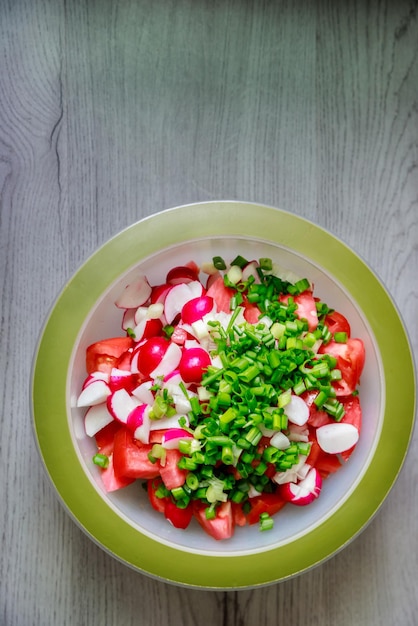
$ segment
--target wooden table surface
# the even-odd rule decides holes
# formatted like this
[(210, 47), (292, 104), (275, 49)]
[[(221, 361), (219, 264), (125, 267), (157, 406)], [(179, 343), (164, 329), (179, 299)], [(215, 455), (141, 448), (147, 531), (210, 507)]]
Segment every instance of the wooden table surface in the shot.
[(222, 592), (180, 588), (135, 572), (103, 552), (74, 523), (60, 505), (40, 463), (31, 427), (29, 388), (33, 354), (43, 322), (61, 287), (97, 247), (139, 218), (185, 203), (222, 199), (237, 199), (277, 206), (316, 222), (353, 247), (383, 281), (402, 313), (415, 354), (418, 347), (418, 5), (417, 1), (201, 0), (2, 0), (0, 7), (0, 285), (1, 486), (0, 619), (1, 626), (123, 625), (241, 626), (264, 625), (413, 626), (418, 623), (416, 579), (418, 572), (418, 442), (415, 436), (401, 474), (375, 519), (348, 547), (314, 570), (282, 583), (258, 589)]

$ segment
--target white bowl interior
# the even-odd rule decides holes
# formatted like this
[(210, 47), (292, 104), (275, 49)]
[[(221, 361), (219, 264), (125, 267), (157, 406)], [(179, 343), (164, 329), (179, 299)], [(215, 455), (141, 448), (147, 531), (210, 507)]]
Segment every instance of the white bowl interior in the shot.
[[(68, 371), (67, 394), (68, 418), (75, 448), (84, 471), (97, 491), (108, 505), (130, 524), (157, 541), (190, 552), (218, 555), (238, 555), (269, 550), (292, 541), (321, 524), (350, 496), (369, 465), (378, 442), (383, 419), (385, 396), (383, 370), (378, 346), (365, 316), (351, 296), (330, 273), (299, 254), (270, 242), (237, 237), (198, 238), (176, 245), (141, 260), (113, 283), (96, 303), (80, 330)], [(237, 529), (232, 539), (221, 542), (214, 541), (193, 521), (186, 531), (176, 529), (169, 524), (162, 515), (153, 510), (139, 481), (122, 490), (108, 494), (102, 486), (99, 470), (91, 461), (95, 448), (95, 441), (86, 436), (84, 429), (84, 410), (76, 408), (76, 403), (85, 375), (85, 352), (88, 345), (103, 338), (121, 334), (121, 312), (114, 304), (116, 297), (126, 284), (139, 272), (145, 273), (152, 284), (163, 283), (168, 269), (192, 260), (199, 264), (209, 261), (217, 254), (230, 261), (239, 253), (250, 260), (268, 256), (281, 267), (301, 277), (307, 277), (315, 286), (314, 293), (329, 305), (343, 313), (349, 320), (353, 336), (361, 338), (364, 342), (366, 351), (366, 364), (361, 378), (360, 395), (363, 412), (363, 422), (360, 440), (348, 463), (340, 470), (325, 480), (320, 498), (307, 507), (286, 506), (277, 516), (273, 531), (260, 532), (257, 525)]]

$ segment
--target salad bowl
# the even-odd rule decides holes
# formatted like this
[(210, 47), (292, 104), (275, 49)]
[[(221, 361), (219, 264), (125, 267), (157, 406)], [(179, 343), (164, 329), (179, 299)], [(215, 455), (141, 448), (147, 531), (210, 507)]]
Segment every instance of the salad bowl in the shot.
[[(169, 583), (206, 589), (238, 589), (268, 585), (301, 574), (339, 552), (362, 531), (378, 511), (401, 471), (411, 438), (415, 412), (415, 380), (413, 359), (405, 329), (396, 307), (379, 279), (351, 249), (324, 229), (293, 214), (270, 207), (230, 201), (195, 204), (162, 211), (135, 224), (114, 237), (90, 257), (61, 291), (45, 323), (35, 354), (31, 389), (34, 432), (42, 463), (64, 507), (83, 531), (105, 551), (135, 570)], [(238, 527), (232, 537), (218, 542), (193, 521), (185, 530), (174, 526), (152, 507), (140, 480), (114, 491), (105, 490), (100, 468), (91, 461), (97, 451), (94, 439), (85, 433), (85, 408), (77, 404), (86, 376), (86, 349), (103, 338), (123, 335), (121, 307), (114, 306), (125, 286), (141, 273), (153, 286), (163, 283), (169, 270), (193, 261), (199, 267), (218, 257), (231, 260), (239, 254), (248, 259), (270, 258), (289, 276), (308, 278), (319, 298), (348, 318), (354, 336), (362, 340), (366, 357), (359, 387), (363, 417), (360, 436), (354, 451), (343, 467), (325, 480), (320, 497), (307, 507), (286, 506), (274, 518), (274, 527), (263, 533), (256, 524)]]

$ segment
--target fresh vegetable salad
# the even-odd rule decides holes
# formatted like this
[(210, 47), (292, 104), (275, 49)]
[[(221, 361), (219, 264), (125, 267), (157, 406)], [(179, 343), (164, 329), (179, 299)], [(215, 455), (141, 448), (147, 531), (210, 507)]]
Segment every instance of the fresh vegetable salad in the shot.
[(122, 336), (102, 339), (87, 348), (86, 358), (87, 375), (76, 406), (86, 408), (85, 425), (87, 436), (94, 437), (98, 448), (92, 462), (99, 466), (106, 491), (122, 489), (136, 480), (142, 481), (152, 507), (177, 528), (186, 529), (194, 518), (211, 537), (219, 540), (231, 538), (237, 526), (258, 524), (261, 531), (270, 530), (277, 521), (275, 515), (285, 506), (307, 506), (320, 496), (323, 480), (346, 463), (358, 442), (361, 425), (361, 410), (358, 387), (365, 359), (364, 342), (351, 336), (348, 320), (317, 297), (308, 279), (289, 279), (267, 258), (249, 260), (239, 256), (227, 263), (219, 256), (199, 268), (194, 261), (170, 269), (162, 284), (153, 285), (142, 274), (124, 288), (114, 305), (121, 309)]

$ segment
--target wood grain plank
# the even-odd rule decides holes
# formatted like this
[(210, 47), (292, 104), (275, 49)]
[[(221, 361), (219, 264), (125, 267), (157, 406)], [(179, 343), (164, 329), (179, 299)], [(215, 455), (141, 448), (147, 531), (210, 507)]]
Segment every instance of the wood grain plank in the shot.
[(414, 584), (418, 563), (417, 524), (414, 506), (418, 478), (414, 458), (418, 453), (416, 437), (398, 483), (369, 527), (345, 550), (313, 571), (271, 587), (226, 593), (176, 587), (130, 570), (97, 547), (63, 511), (41, 469), (30, 427), (27, 387), (38, 333), (59, 289), (86, 258), (107, 239), (139, 218), (175, 205), (220, 198), (248, 200), (278, 206), (315, 221), (352, 245), (383, 279), (402, 312), (414, 350), (418, 352), (416, 269), (418, 265), (418, 50), (417, 1), (357, 0), (348, 3), (236, 0), (90, 0), (5, 0), (0, 7), (0, 264), (0, 478), (2, 486), (0, 573), (0, 623), (5, 626), (94, 624), (246, 625), (259, 624), (372, 626), (389, 623), (414, 626), (418, 607)]

